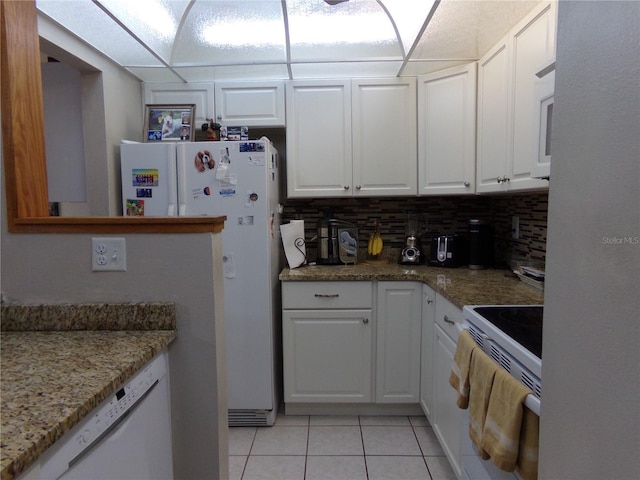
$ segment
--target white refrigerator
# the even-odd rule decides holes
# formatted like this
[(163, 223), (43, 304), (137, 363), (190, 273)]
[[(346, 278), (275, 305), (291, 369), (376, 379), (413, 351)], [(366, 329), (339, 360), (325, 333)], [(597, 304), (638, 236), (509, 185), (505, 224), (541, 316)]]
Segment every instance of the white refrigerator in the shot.
[(261, 140), (217, 142), (143, 143), (122, 143), (121, 150), (123, 215), (172, 216), (227, 215), (222, 233), (224, 277), (225, 325), (227, 340), (229, 425), (273, 425), (277, 411), (281, 381), (280, 370), (281, 345), (280, 338), (280, 285), (278, 276), (283, 264), (279, 226), (280, 222), (278, 152), (264, 136)]

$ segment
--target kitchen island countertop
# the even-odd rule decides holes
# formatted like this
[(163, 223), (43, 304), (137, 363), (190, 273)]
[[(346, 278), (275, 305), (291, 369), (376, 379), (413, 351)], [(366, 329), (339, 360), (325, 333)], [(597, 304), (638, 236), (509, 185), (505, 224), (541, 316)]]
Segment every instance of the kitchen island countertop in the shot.
[[(36, 306), (2, 306), (3, 328), (1, 339), (1, 434), (0, 479), (5, 480), (15, 478), (37, 460), (41, 454), (148, 362), (176, 339), (175, 318), (158, 322), (157, 317), (147, 312), (160, 311), (160, 317), (174, 314), (173, 305), (159, 304), (146, 309), (146, 314), (139, 308), (137, 318), (131, 318), (126, 329), (113, 330), (113, 322), (100, 322), (101, 316), (119, 309), (112, 305), (102, 308), (67, 306), (73, 317), (71, 329), (19, 330), (19, 324), (33, 328), (33, 319), (40, 315), (39, 323), (46, 324), (49, 320), (42, 314), (48, 309), (60, 314), (64, 307)], [(99, 313), (94, 326), (77, 320), (88, 312)], [(59, 323), (64, 328), (70, 328), (66, 318)], [(144, 322), (135, 322), (145, 316)]]
[(543, 305), (544, 292), (522, 282), (507, 269), (470, 270), (467, 266), (456, 268), (445, 268), (420, 265), (402, 265), (390, 263), (379, 265), (369, 265), (365, 264), (328, 266), (322, 265), (305, 266), (293, 269), (286, 268), (278, 275), (281, 281), (377, 281), (389, 280), (420, 281), (427, 284), (461, 309), (465, 305)]

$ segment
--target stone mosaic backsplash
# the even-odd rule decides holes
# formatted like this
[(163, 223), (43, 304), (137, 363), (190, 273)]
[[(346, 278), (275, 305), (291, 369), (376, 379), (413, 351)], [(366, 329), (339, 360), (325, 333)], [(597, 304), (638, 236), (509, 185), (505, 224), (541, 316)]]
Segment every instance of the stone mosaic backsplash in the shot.
[[(307, 243), (307, 253), (310, 261), (315, 259), (315, 242), (310, 241), (316, 234), (316, 226), (325, 209), (331, 209), (333, 218), (354, 223), (359, 229), (360, 250), (366, 250), (366, 243), (370, 234), (374, 231), (374, 221), (379, 219), (381, 232), (387, 248), (398, 251), (404, 246), (406, 234), (407, 211), (421, 212), (426, 220), (427, 233), (421, 238), (426, 255), (429, 249), (429, 239), (433, 236), (443, 234), (466, 233), (468, 219), (477, 218), (490, 222), (494, 226), (496, 245), (495, 257), (498, 264), (508, 265), (512, 259), (521, 259), (544, 265), (546, 253), (546, 244), (548, 192), (495, 196), (459, 196), (314, 199), (286, 199), (283, 215), (283, 224), (295, 218), (305, 220), (305, 236)], [(511, 239), (512, 216), (519, 216), (520, 235), (518, 240)]]

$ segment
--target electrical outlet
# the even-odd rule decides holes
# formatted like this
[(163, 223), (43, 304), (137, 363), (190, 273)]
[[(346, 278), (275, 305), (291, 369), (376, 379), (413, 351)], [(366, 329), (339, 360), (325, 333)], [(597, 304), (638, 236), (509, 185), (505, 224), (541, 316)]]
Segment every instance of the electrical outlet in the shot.
[(92, 240), (92, 271), (126, 271), (126, 248), (125, 239), (120, 237), (94, 237)]
[(519, 239), (519, 217), (517, 216), (513, 216), (512, 219), (512, 228), (511, 233), (512, 233), (511, 237), (515, 240)]

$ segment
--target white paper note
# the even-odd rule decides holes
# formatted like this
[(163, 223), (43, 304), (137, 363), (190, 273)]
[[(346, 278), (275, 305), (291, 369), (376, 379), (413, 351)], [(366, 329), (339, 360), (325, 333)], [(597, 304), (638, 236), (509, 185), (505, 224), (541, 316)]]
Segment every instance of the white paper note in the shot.
[(286, 258), (290, 268), (295, 268), (303, 265), (306, 261), (306, 250), (304, 236), (304, 220), (293, 220), (288, 224), (284, 224), (280, 225), (283, 246), (285, 251)]

